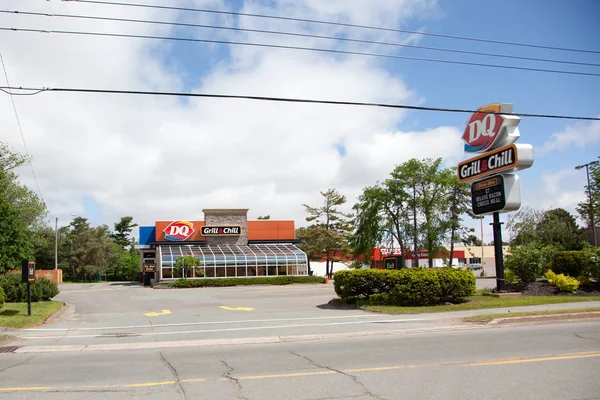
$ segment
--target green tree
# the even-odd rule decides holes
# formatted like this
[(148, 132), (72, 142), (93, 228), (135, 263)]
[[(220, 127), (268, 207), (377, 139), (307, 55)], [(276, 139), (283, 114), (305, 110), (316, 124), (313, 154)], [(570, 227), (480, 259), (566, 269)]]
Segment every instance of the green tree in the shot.
[(539, 242), (538, 232), (536, 228), (541, 220), (543, 215), (541, 211), (528, 207), (523, 207), (519, 210), (509, 214), (507, 224), (506, 226), (509, 233), (510, 244), (516, 246), (523, 245), (527, 245)]
[[(584, 220), (587, 227), (592, 227), (591, 215), (594, 215), (594, 223), (597, 225), (600, 221), (600, 164), (589, 165), (589, 178), (590, 180), (589, 185), (585, 185), (585, 200), (579, 203), (576, 209), (582, 220)], [(600, 245), (600, 238), (597, 239)], [(591, 198), (591, 204), (589, 203)]]
[(555, 247), (558, 251), (582, 250), (586, 242), (585, 237), (585, 233), (583, 229), (579, 228), (574, 217), (567, 211), (561, 208), (558, 208), (545, 211), (535, 229), (539, 241), (545, 244), (549, 244)]
[[(175, 262), (173, 270), (177, 274), (181, 273), (183, 279), (187, 279), (187, 275), (189, 275), (190, 268), (195, 268), (203, 265), (202, 264), (201, 260), (191, 255), (186, 256), (178, 257)], [(196, 275), (203, 272), (196, 269)]]
[(55, 250), (54, 249), (56, 236), (54, 231), (48, 224), (43, 226), (40, 226), (34, 229), (32, 237), (33, 245), (34, 258), (36, 262), (36, 269), (47, 270), (54, 269)]
[(308, 215), (305, 219), (309, 222), (313, 222), (318, 226), (323, 227), (322, 236), (320, 240), (323, 244), (325, 253), (323, 255), (326, 260), (326, 275), (331, 279), (333, 270), (333, 263), (341, 254), (349, 252), (348, 237), (351, 231), (350, 219), (351, 215), (340, 211), (339, 207), (346, 203), (346, 197), (338, 192), (334, 189), (330, 189), (325, 192), (320, 192), (324, 198), (323, 205), (315, 207), (303, 204)]
[[(447, 223), (449, 231), (450, 246), (449, 259), (451, 264), (454, 257), (454, 243), (459, 242), (465, 242), (469, 237), (472, 244), (481, 245), (481, 241), (471, 233), (475, 230), (467, 227), (463, 223), (463, 215), (468, 214), (472, 219), (477, 217), (472, 213), (470, 188), (468, 184), (459, 182), (457, 177), (452, 169), (451, 175), (447, 176), (448, 182), (447, 182), (449, 202), (448, 217)], [(473, 237), (475, 240), (473, 244)]]
[(322, 242), (325, 235), (325, 231), (323, 227), (319, 225), (310, 225), (312, 226), (297, 228), (296, 231), (296, 237), (302, 241), (298, 246), (307, 256), (308, 267), (309, 275), (312, 275), (312, 271), (310, 263), (312, 261), (317, 261), (321, 259), (326, 252), (326, 247)]
[(397, 242), (402, 250), (401, 257), (401, 268), (406, 267), (404, 250), (407, 236), (408, 214), (407, 202), (411, 196), (397, 180), (389, 179), (374, 186), (365, 188), (353, 208), (355, 215), (353, 223), (355, 229), (350, 238), (350, 243), (355, 256), (363, 255), (367, 257), (372, 249), (379, 246), (388, 237)]
[(19, 268), (22, 259), (34, 257), (33, 232), (37, 227), (41, 226), (46, 215), (46, 207), (37, 194), (20, 184), (15, 169), (23, 166), (30, 161), (27, 157), (11, 150), (6, 144), (0, 142), (0, 272)]
[(461, 241), (464, 245), (469, 246), (481, 246), (482, 244), (481, 239), (476, 236), (472, 234), (463, 238)]
[(134, 227), (138, 226), (138, 224), (133, 222), (133, 217), (129, 216), (124, 216), (126, 217), (121, 217), (120, 221), (114, 224), (114, 232), (110, 235), (116, 243), (123, 248), (127, 248), (132, 246), (133, 242), (131, 237), (131, 233)]
[(261, 220), (269, 220), (271, 218), (270, 215), (263, 215), (265, 216), (260, 216), (256, 219)]

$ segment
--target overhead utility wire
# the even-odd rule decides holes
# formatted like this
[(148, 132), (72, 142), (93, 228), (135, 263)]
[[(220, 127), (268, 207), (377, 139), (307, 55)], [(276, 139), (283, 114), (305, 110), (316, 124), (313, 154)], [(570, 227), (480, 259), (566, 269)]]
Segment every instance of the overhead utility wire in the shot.
[(227, 11), (193, 8), (131, 3), (90, 0), (61, 0), (68, 1), (106, 5), (110, 5), (147, 8), (208, 13), (243, 16), (259, 18), (283, 20), (319, 24), (339, 26), (393, 32), (454, 39), (506, 45), (534, 48), (583, 53), (600, 54), (600, 51), (581, 49), (567, 48), (523, 43), (484, 39), (471, 37), (432, 33), (381, 27), (328, 21), (297, 18), (262, 14), (257, 14)]
[(236, 45), (295, 50), (321, 52), (362, 56), (409, 60), (473, 66), (504, 69), (529, 71), (562, 74), (588, 76), (600, 76), (600, 73), (580, 72), (527, 67), (521, 67), (505, 65), (480, 63), (429, 58), (376, 53), (341, 50), (295, 46), (279, 45), (262, 43), (242, 42), (221, 40), (188, 38), (157, 36), (93, 32), (52, 30), (48, 30), (24, 28), (14, 28), (0, 27), (1, 31), (27, 32), (76, 35), (129, 38), (148, 39), (164, 40), (232, 45)]
[[(143, 91), (123, 90), (96, 89), (76, 88), (37, 88), (10, 86), (0, 86), (0, 89), (11, 90), (35, 91), (40, 92), (59, 92), (82, 93), (116, 94), (131, 95), (145, 95), (183, 97), (211, 98), (224, 99), (236, 99), (266, 101), (275, 102), (300, 103), (357, 106), (364, 106), (427, 111), (447, 112), (456, 113), (472, 113), (479, 112), (478, 110), (431, 107), (381, 103), (340, 101), (276, 97), (237, 95), (216, 94), (198, 93), (172, 92)], [(600, 121), (600, 117), (567, 116), (561, 115), (522, 113), (513, 113), (512, 115), (524, 117), (577, 120)], [(484, 111), (490, 114), (503, 114), (501, 113)]]
[(226, 30), (257, 33), (262, 33), (288, 36), (313, 38), (367, 44), (371, 44), (420, 49), (445, 52), (513, 59), (542, 62), (599, 67), (600, 64), (539, 58), (527, 57), (504, 54), (499, 54), (453, 49), (426, 46), (405, 44), (381, 41), (376, 41), (348, 38), (320, 35), (278, 31), (253, 29), (212, 25), (185, 23), (150, 20), (107, 17), (70, 14), (43, 13), (13, 10), (0, 10), (0, 13), (52, 17), (109, 21), (148, 24), (211, 29)]
[[(13, 109), (17, 124), (18, 129), (24, 146), (25, 152), (29, 159), (29, 166), (30, 166), (40, 199), (43, 201), (43, 197), (40, 188), (33, 166), (31, 156), (28, 150), (22, 127), (13, 96), (15, 94), (2, 90), (6, 93), (9, 94), (12, 104)], [(7, 84), (10, 86), (10, 84), (7, 71), (2, 54), (0, 51), (0, 60), (4, 73)]]

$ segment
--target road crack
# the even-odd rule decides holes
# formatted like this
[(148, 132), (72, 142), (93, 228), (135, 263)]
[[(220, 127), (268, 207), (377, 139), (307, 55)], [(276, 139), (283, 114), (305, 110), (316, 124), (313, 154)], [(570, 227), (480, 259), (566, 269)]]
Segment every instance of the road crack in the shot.
[(355, 383), (361, 387), (364, 393), (363, 395), (366, 395), (378, 400), (386, 400), (371, 392), (363, 383), (359, 381), (357, 376), (347, 373), (341, 370), (336, 369), (331, 367), (319, 364), (310, 358), (306, 356), (296, 353), (290, 350), (289, 353), (297, 357), (305, 359), (316, 367), (329, 370), (345, 376), (351, 379)]
[(578, 338), (586, 340), (596, 340), (596, 341), (600, 340), (599, 338), (596, 338), (583, 336), (583, 334), (580, 334), (574, 333), (574, 337), (575, 336)]
[(37, 357), (37, 355), (35, 355), (33, 356), (28, 358), (20, 362), (2, 369), (0, 369), (0, 373), (2, 373), (10, 369), (23, 365)]
[(232, 376), (233, 370), (234, 370), (226, 361), (221, 359), (222, 364), (227, 368), (227, 370), (223, 375), (223, 377), (235, 383), (236, 389), (236, 398), (242, 400), (248, 400), (247, 398), (241, 395), (242, 386), (241, 385), (238, 378)]
[(186, 394), (181, 384), (181, 382), (177, 371), (167, 359), (166, 359), (161, 351), (159, 353), (162, 360), (172, 373), (176, 381), (176, 385), (179, 392), (182, 400), (186, 400), (187, 399)]

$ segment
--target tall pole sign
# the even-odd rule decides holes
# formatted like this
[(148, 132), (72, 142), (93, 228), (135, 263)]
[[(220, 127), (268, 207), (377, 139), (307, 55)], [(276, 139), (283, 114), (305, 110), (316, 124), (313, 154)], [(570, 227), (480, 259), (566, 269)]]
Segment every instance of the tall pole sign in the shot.
[(457, 170), (459, 182), (471, 182), (471, 188), (472, 210), (475, 215), (493, 215), (493, 224), (497, 288), (498, 292), (504, 288), (504, 271), (501, 229), (499, 214), (518, 210), (520, 206), (520, 184), (519, 177), (511, 173), (528, 168), (533, 165), (533, 146), (528, 144), (514, 144), (520, 137), (518, 126), (521, 118), (513, 114), (513, 104), (496, 103), (487, 105), (478, 109), (471, 117), (467, 123), (462, 138), (465, 143), (464, 148), (465, 152), (476, 156), (459, 163)]

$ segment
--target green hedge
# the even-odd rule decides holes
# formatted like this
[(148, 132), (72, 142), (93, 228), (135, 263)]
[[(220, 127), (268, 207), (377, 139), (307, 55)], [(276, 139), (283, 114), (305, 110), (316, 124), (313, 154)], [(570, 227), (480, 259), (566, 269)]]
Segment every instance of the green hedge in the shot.
[(337, 272), (334, 276), (336, 293), (343, 299), (367, 298), (371, 304), (384, 305), (400, 305), (405, 306), (442, 304), (446, 302), (459, 302), (475, 293), (475, 278), (471, 271), (448, 268), (432, 269), (412, 268), (392, 271), (374, 269), (353, 271), (347, 270)]
[(0, 289), (0, 310), (3, 306), (5, 301), (5, 295), (3, 290), (1, 286)]
[[(4, 292), (6, 302), (27, 302), (27, 284), (21, 282), (21, 274), (16, 274), (10, 273), (0, 277), (0, 286)], [(35, 282), (31, 284), (31, 299), (33, 302), (44, 301), (49, 301), (59, 293), (58, 286), (54, 283), (44, 278), (36, 278)]]
[(589, 274), (588, 263), (588, 257), (584, 251), (559, 251), (554, 254), (551, 263), (551, 268), (554, 273), (561, 274), (572, 277), (576, 277)]
[(284, 285), (296, 283), (312, 283), (310, 284), (324, 283), (325, 279), (326, 278), (314, 276), (281, 276), (277, 277), (238, 278), (202, 279), (179, 279), (167, 285), (167, 287), (176, 288), (210, 287), (220, 287), (246, 285)]

